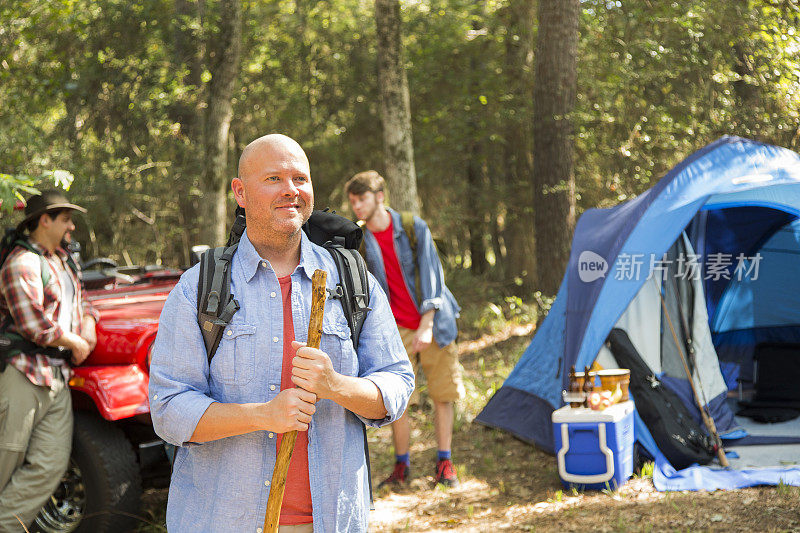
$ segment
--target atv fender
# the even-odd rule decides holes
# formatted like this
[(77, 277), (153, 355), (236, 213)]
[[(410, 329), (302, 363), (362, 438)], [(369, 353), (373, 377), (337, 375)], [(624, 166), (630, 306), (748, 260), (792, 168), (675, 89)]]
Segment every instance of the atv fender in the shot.
[(150, 409), (148, 395), (149, 378), (137, 363), (128, 365), (102, 366), (82, 366), (73, 368), (74, 374), (70, 382), (70, 387), (87, 395), (92, 399), (100, 415), (107, 420), (112, 421), (131, 417), (138, 414), (149, 413)]

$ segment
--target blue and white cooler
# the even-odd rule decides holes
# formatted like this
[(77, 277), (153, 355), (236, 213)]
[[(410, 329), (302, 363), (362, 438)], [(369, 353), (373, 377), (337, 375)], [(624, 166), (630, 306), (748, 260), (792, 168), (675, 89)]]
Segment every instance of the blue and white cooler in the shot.
[(611, 406), (601, 411), (582, 407), (576, 408), (566, 406), (554, 411), (552, 417), (555, 448), (559, 474), (565, 487), (569, 488), (601, 490), (607, 488), (613, 490), (625, 483), (633, 473), (633, 445), (634, 441), (633, 418), (634, 406), (632, 401), (625, 401)]

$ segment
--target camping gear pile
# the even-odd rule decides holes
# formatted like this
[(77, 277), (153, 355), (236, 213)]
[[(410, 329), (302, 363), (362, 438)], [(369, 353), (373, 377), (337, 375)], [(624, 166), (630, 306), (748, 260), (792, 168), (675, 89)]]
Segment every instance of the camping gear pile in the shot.
[[(595, 410), (602, 410), (621, 401), (628, 401), (629, 370), (623, 369), (601, 370), (597, 372), (591, 372), (588, 367), (582, 372), (576, 372), (574, 366), (570, 369), (568, 389), (561, 391), (564, 402), (572, 408), (586, 407)], [(600, 385), (598, 390), (596, 382), (600, 377)], [(589, 380), (585, 379), (588, 374)]]
[[(800, 381), (800, 279), (796, 274), (800, 269), (800, 155), (789, 150), (728, 135), (692, 154), (640, 196), (609, 209), (588, 209), (577, 222), (565, 276), (552, 307), (511, 374), (475, 420), (505, 430), (548, 451), (557, 450), (550, 415), (562, 405), (561, 390), (569, 388), (569, 368), (590, 366), (597, 361), (604, 369), (630, 368), (630, 395), (635, 404), (634, 421), (635, 437), (645, 455), (665, 461), (664, 476), (679, 475), (675, 469), (726, 461), (720, 440), (746, 436), (733, 414), (737, 406), (728, 401), (729, 391), (755, 389), (753, 400), (761, 409), (800, 409), (797, 387), (786, 386)], [(681, 488), (728, 488), (770, 483), (800, 484), (800, 469), (790, 472), (777, 466), (773, 471), (749, 477), (721, 473), (694, 475)], [(774, 385), (780, 396), (770, 396), (762, 380)]]

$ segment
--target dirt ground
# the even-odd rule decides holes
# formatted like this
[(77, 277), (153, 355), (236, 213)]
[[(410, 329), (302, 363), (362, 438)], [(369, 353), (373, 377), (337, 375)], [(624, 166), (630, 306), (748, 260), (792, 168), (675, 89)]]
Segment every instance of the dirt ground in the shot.
[[(411, 408), (412, 428), (412, 478), (408, 486), (393, 492), (385, 490), (376, 493), (375, 511), (371, 513), (371, 532), (425, 532), (448, 531), (477, 532), (504, 531), (647, 532), (665, 531), (698, 532), (702, 531), (759, 532), (800, 531), (800, 487), (783, 486), (709, 492), (656, 492), (649, 476), (638, 475), (616, 491), (578, 492), (563, 490), (558, 476), (554, 457), (499, 431), (486, 428), (472, 422), (490, 396), (498, 389), (528, 343), (531, 330), (529, 326), (508, 326), (494, 335), (461, 343), (462, 361), (465, 372), (466, 397), (458, 406), (453, 445), (453, 458), (461, 480), (460, 487), (448, 490), (432, 485), (436, 452), (430, 405), (426, 403), (423, 384), (423, 402)], [(391, 471), (393, 460), (390, 429), (383, 428), (369, 431), (374, 486)], [(145, 513), (150, 524), (140, 531), (164, 531), (155, 524), (163, 524), (166, 490), (150, 490), (146, 495)]]

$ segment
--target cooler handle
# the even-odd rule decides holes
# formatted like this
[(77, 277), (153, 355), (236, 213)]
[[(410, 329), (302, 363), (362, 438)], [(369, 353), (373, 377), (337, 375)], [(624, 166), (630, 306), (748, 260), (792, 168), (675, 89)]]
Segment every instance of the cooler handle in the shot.
[(614, 468), (613, 451), (607, 446), (606, 437), (606, 423), (598, 423), (598, 433), (600, 450), (606, 457), (606, 473), (587, 475), (573, 474), (566, 472), (565, 465), (565, 456), (569, 449), (569, 439), (568, 424), (561, 424), (562, 447), (557, 453), (559, 476), (566, 482), (586, 484), (593, 483), (601, 483), (606, 482), (612, 479), (614, 475)]

